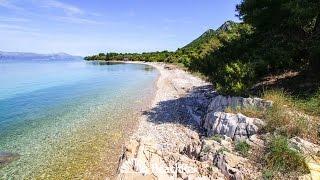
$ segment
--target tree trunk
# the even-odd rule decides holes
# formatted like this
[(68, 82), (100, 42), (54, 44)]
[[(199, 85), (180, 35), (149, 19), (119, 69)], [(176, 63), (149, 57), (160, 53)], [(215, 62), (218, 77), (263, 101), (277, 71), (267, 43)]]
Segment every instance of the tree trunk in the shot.
[(315, 25), (314, 29), (314, 33), (319, 33), (320, 31), (320, 12), (317, 16)]
[(311, 47), (312, 45), (311, 54), (311, 59), (310, 66), (312, 74), (315, 76), (320, 74), (320, 14), (317, 15), (315, 26), (313, 30), (311, 41)]

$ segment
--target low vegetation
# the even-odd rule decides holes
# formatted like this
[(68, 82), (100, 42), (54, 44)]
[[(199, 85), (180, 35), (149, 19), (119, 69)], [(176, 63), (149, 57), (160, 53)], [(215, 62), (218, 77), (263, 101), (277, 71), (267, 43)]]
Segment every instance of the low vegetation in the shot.
[(315, 116), (320, 116), (320, 88), (314, 95), (308, 98), (302, 99), (296, 99), (296, 104), (299, 109), (303, 111), (307, 114)]
[(301, 109), (301, 100), (297, 100), (296, 98), (293, 98), (284, 92), (280, 90), (273, 90), (271, 91), (266, 91), (263, 96), (263, 98), (274, 101), (273, 106), (266, 111), (264, 117), (266, 124), (265, 130), (269, 132), (276, 133), (283, 135), (289, 138), (295, 136), (299, 136), (310, 140), (315, 143), (318, 143), (318, 130), (317, 128), (319, 125), (318, 117), (308, 116), (303, 112), (312, 110), (308, 108), (304, 109)]
[(265, 115), (265, 110), (259, 109), (256, 107), (237, 107), (235, 108), (231, 107), (227, 107), (225, 110), (225, 112), (230, 113), (235, 113), (233, 114), (240, 113), (248, 117), (259, 118), (259, 119), (263, 119)]
[(250, 148), (250, 145), (245, 141), (240, 141), (236, 142), (235, 146), (235, 150), (241, 154), (241, 155), (246, 157), (247, 156), (248, 156)]
[(270, 171), (278, 171), (283, 173), (296, 172), (300, 172), (304, 173), (308, 172), (308, 171), (305, 164), (303, 156), (300, 155), (297, 151), (292, 149), (289, 147), (289, 143), (287, 138), (283, 136), (273, 136), (269, 141), (268, 145), (267, 146), (265, 155), (264, 160), (265, 158), (266, 168)]
[(221, 142), (222, 136), (218, 134), (217, 134), (215, 135), (214, 135), (208, 138), (209, 140), (213, 140), (220, 143)]
[(221, 147), (217, 152), (217, 153), (230, 152), (230, 150), (225, 147)]

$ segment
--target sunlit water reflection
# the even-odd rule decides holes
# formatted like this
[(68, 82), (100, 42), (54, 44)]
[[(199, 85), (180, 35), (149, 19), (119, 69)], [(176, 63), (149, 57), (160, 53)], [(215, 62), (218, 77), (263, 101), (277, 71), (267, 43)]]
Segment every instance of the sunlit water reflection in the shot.
[(103, 63), (78, 61), (42, 62), (35, 61), (29, 62), (20, 61), (16, 62), (9, 62), (1, 61), (0, 69), (0, 152), (7, 152), (18, 153), (20, 158), (0, 168), (0, 179), (20, 179), (24, 178), (49, 179), (82, 178), (93, 179), (103, 179), (107, 176), (114, 175), (119, 153), (124, 139), (136, 126), (138, 115), (146, 106), (155, 91), (154, 86), (158, 73), (155, 69), (147, 65), (131, 64), (107, 64)]

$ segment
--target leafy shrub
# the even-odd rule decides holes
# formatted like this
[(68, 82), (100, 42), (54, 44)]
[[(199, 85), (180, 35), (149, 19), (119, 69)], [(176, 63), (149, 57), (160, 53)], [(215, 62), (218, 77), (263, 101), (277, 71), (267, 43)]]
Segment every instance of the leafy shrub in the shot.
[(244, 156), (248, 156), (248, 153), (250, 149), (250, 145), (245, 141), (238, 141), (235, 146), (235, 150), (239, 152), (240, 154)]
[(288, 140), (286, 137), (282, 136), (274, 136), (270, 141), (267, 146), (266, 150), (265, 159), (266, 165), (268, 170), (274, 170), (282, 172), (287, 172), (298, 171), (305, 172), (307, 171), (304, 159), (299, 153), (299, 152), (294, 150), (289, 147)]
[(188, 56), (184, 55), (185, 56), (180, 57), (178, 61), (180, 63), (181, 63), (186, 67), (190, 67), (190, 58)]
[(237, 61), (235, 62), (227, 63), (222, 67), (215, 74), (212, 78), (215, 83), (216, 89), (220, 92), (226, 94), (238, 95), (242, 95), (247, 94), (248, 90), (251, 88), (253, 77), (253, 71), (250, 64), (248, 63), (242, 63), (241, 61)]
[(217, 152), (217, 153), (230, 152), (229, 149), (228, 149), (225, 147), (221, 147)]
[(320, 88), (311, 98), (304, 100), (297, 100), (297, 106), (302, 110), (307, 113), (307, 114), (320, 116)]
[(273, 177), (273, 173), (275, 173), (271, 170), (266, 169), (264, 170), (263, 170), (262, 174), (262, 178), (265, 180), (271, 180)]

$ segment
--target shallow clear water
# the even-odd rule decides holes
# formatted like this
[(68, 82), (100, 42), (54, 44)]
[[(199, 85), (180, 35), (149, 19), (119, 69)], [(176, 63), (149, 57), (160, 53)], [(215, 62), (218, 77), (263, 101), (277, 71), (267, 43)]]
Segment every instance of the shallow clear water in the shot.
[(154, 92), (154, 86), (158, 73), (155, 69), (147, 65), (131, 64), (117, 64), (107, 65), (103, 63), (79, 61), (40, 62), (34, 61), (29, 62), (21, 61), (10, 62), (0, 61), (0, 152), (10, 152), (19, 154), (20, 158), (0, 168), (0, 179), (28, 179), (32, 178), (39, 179), (68, 179), (72, 178), (103, 179), (107, 176), (112, 176), (116, 167), (121, 145), (125, 136), (136, 127), (138, 112), (144, 108)]

